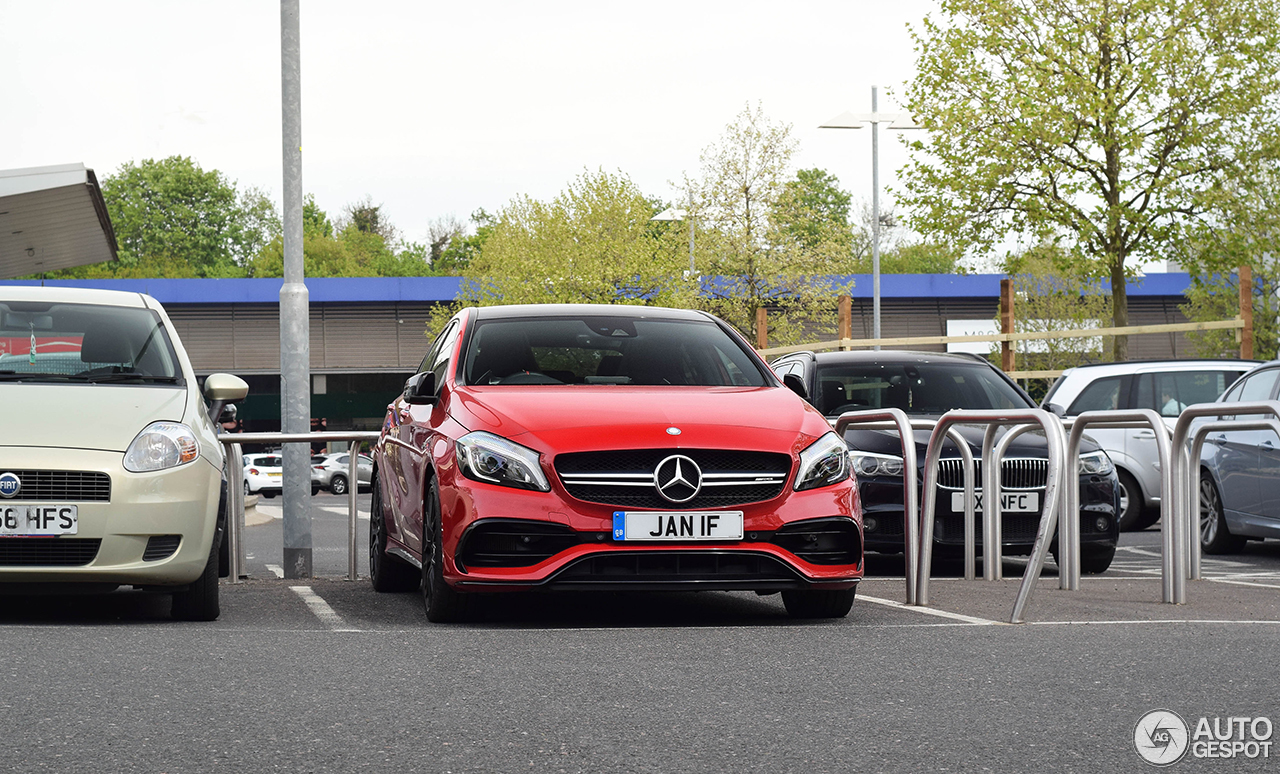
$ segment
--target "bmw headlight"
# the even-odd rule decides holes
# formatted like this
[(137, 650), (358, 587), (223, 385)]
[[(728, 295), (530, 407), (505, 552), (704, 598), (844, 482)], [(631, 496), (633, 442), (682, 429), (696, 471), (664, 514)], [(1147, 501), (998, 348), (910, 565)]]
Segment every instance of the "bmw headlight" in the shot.
[(848, 478), (850, 473), (848, 448), (842, 438), (831, 432), (826, 434), (800, 453), (800, 466), (794, 489), (798, 491), (831, 485)]
[(193, 431), (184, 424), (169, 422), (155, 422), (145, 428), (131, 443), (125, 452), (123, 464), (126, 470), (137, 473), (168, 469), (194, 461), (199, 455), (199, 447)]
[(1086, 475), (1109, 475), (1114, 469), (1113, 464), (1107, 455), (1104, 451), (1099, 450), (1091, 453), (1081, 454), (1079, 458), (1078, 473)]
[(854, 474), (863, 477), (876, 477), (880, 476), (899, 477), (903, 475), (903, 462), (902, 457), (851, 450), (848, 454), (850, 458)]
[(551, 489), (539, 463), (540, 456), (538, 452), (491, 433), (479, 431), (467, 434), (455, 443), (459, 468), (465, 476), (474, 480), (505, 486), (546, 492)]

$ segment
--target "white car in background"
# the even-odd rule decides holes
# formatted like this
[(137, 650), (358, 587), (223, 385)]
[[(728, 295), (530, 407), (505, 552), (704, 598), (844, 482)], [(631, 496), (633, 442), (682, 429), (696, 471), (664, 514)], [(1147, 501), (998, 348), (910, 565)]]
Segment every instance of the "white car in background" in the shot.
[(46, 589), (109, 591), (123, 585), (172, 594), (172, 617), (185, 620), (214, 620), (220, 613), (218, 582), (226, 564), (221, 542), (226, 522), (224, 454), (211, 413), (219, 414), (227, 401), (243, 399), (249, 389), (243, 380), (225, 373), (207, 376), (202, 397), (193, 368), (163, 307), (153, 298), (137, 293), (71, 288), (0, 286), (0, 495), (0, 584), (37, 584)]
[(243, 456), (244, 466), (244, 477), (243, 488), (246, 495), (258, 494), (266, 498), (273, 498), (282, 492), (283, 463), (281, 454), (277, 452), (264, 454), (247, 454)]
[[(1257, 366), (1261, 360), (1183, 360), (1137, 361), (1082, 366), (1064, 371), (1043, 400), (1042, 407), (1064, 417), (1074, 417), (1086, 411), (1121, 409), (1152, 409), (1160, 414), (1171, 434), (1181, 409), (1193, 404), (1214, 402), (1239, 377)], [(1116, 466), (1121, 489), (1121, 530), (1142, 530), (1159, 520), (1161, 483), (1157, 448), (1153, 431), (1139, 428), (1090, 428), (1086, 431), (1106, 452)]]

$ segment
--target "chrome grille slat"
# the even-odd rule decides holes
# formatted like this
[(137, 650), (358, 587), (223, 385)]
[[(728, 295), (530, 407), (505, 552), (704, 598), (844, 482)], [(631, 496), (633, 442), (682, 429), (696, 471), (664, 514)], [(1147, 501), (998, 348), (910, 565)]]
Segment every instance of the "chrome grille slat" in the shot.
[[(1001, 464), (1001, 488), (1007, 490), (1043, 490), (1047, 483), (1048, 461), (1043, 458), (1004, 458)], [(940, 489), (955, 490), (963, 490), (963, 461), (959, 458), (944, 458), (939, 461), (939, 470), (938, 485)], [(982, 490), (982, 460), (974, 459), (974, 481), (976, 489)]]
[(110, 502), (111, 486), (110, 476), (105, 473), (94, 471), (0, 470), (0, 472), (11, 472), (17, 475), (21, 482), (21, 488), (12, 500), (17, 501), (103, 502)]
[[(585, 501), (622, 507), (670, 510), (713, 508), (770, 500), (780, 494), (791, 472), (790, 455), (764, 452), (705, 449), (640, 449), (568, 453), (557, 456), (554, 464), (559, 478), (571, 496)], [(701, 492), (689, 502), (675, 503), (659, 497), (654, 484), (654, 472), (659, 462), (676, 453), (693, 459), (701, 471)]]

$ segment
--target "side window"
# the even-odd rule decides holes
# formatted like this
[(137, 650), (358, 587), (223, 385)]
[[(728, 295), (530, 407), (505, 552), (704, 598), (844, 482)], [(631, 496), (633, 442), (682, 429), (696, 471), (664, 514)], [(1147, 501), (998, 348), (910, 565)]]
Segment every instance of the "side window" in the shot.
[(1098, 379), (1089, 385), (1082, 392), (1067, 410), (1067, 415), (1074, 416), (1087, 411), (1110, 410), (1118, 408), (1122, 376), (1117, 376)]
[(1239, 402), (1246, 402), (1259, 401), (1269, 399), (1278, 376), (1280, 376), (1280, 370), (1270, 369), (1252, 375), (1245, 380), (1241, 388)]

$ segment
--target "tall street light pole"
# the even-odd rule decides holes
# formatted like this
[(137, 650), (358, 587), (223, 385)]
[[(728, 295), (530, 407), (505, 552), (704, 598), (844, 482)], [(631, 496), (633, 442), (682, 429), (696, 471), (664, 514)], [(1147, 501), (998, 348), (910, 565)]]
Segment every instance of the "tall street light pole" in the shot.
[[(921, 128), (912, 121), (909, 113), (879, 113), (877, 104), (878, 87), (871, 86), (872, 113), (858, 113), (846, 112), (822, 124), (819, 128), (850, 129), (860, 129), (869, 123), (872, 128), (872, 221), (873, 297), (873, 338), (881, 339), (881, 302), (879, 239), (880, 234), (878, 152), (878, 130), (880, 122), (889, 124), (888, 128), (903, 130)], [(873, 348), (879, 350), (881, 346), (877, 345)]]
[(690, 201), (690, 209), (686, 210), (670, 207), (654, 216), (649, 220), (654, 221), (678, 221), (687, 220), (689, 224), (689, 268), (687, 272), (687, 277), (694, 277), (696, 274), (694, 258), (695, 236), (695, 222), (692, 212), (692, 195)]

